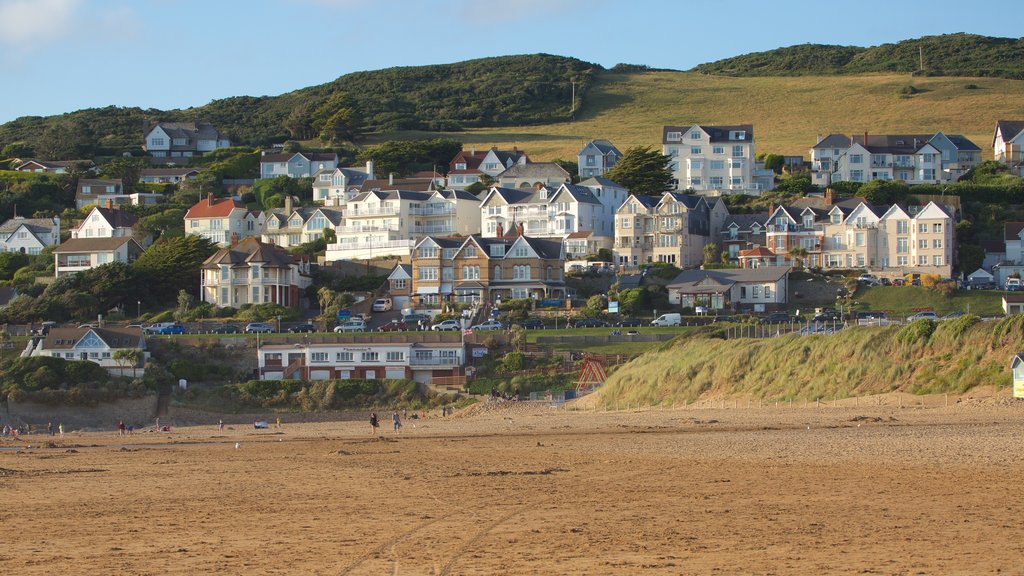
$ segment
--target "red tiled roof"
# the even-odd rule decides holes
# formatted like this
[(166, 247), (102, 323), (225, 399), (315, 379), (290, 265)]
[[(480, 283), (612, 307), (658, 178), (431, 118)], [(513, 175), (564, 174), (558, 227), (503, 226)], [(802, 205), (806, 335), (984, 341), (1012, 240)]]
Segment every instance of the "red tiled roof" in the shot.
[(739, 257), (773, 257), (777, 255), (771, 250), (763, 246), (759, 246), (748, 250), (743, 250), (739, 252)]
[(578, 232), (573, 232), (568, 235), (568, 239), (572, 239), (587, 238), (591, 237), (594, 233), (591, 231), (580, 231)]
[(216, 199), (209, 196), (206, 198), (202, 199), (190, 208), (184, 218), (221, 218), (229, 216), (232, 211), (237, 208), (246, 209), (246, 205), (240, 201), (230, 198)]

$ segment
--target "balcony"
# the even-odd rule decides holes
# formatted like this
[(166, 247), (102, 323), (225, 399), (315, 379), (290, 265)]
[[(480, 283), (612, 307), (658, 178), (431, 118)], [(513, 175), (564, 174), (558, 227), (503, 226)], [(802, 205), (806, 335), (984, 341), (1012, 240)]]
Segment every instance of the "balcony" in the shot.
[(383, 208), (364, 208), (357, 206), (353, 206), (348, 210), (346, 211), (345, 216), (350, 218), (354, 217), (369, 216), (392, 215), (396, 215), (401, 212), (396, 208), (389, 207)]
[(451, 223), (443, 223), (435, 225), (422, 225), (413, 227), (413, 233), (417, 234), (428, 235), (451, 234), (454, 232), (454, 228)]
[(415, 366), (457, 366), (461, 365), (461, 359), (457, 357), (419, 357), (413, 356), (410, 360), (410, 365)]
[(379, 225), (350, 225), (340, 226), (335, 229), (337, 234), (364, 233), (365, 232), (384, 232), (399, 231), (399, 226), (396, 222), (395, 224)]
[(444, 216), (456, 214), (456, 210), (454, 206), (445, 204), (446, 205), (431, 205), (415, 207), (416, 206), (410, 207), (409, 214), (421, 216)]

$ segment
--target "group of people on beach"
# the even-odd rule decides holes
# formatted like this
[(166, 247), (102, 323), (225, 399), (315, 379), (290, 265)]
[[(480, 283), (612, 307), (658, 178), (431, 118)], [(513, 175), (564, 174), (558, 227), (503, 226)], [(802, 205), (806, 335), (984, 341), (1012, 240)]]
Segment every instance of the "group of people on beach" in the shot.
[[(393, 426), (393, 430), (396, 434), (400, 433), (402, 426), (402, 421), (409, 417), (407, 409), (403, 409), (400, 415), (398, 411), (394, 411), (391, 418)], [(376, 412), (370, 414), (369, 419), (371, 427), (371, 434), (376, 435), (380, 426), (380, 420)], [(419, 413), (413, 412), (411, 416), (412, 419), (427, 419), (427, 412), (422, 410)], [(442, 406), (442, 416), (445, 417), (452, 413), (452, 409), (446, 406)]]
[[(19, 427), (5, 424), (0, 431), (0, 436), (6, 437), (17, 438), (22, 434), (32, 434), (32, 429), (30, 425)], [(52, 421), (47, 423), (47, 434), (50, 436), (55, 436), (59, 433), (54, 430)], [(64, 424), (59, 422), (58, 427), (60, 438), (64, 437)]]

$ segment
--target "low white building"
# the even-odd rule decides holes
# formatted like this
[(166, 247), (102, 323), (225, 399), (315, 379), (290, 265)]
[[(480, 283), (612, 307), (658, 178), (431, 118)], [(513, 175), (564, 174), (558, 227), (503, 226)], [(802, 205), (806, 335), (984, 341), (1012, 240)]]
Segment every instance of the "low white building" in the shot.
[[(31, 350), (30, 355), (59, 358), (70, 361), (90, 361), (98, 364), (115, 375), (132, 376), (142, 376), (147, 355), (145, 339), (141, 329), (133, 328), (105, 327), (103, 328), (52, 328)], [(123, 349), (138, 350), (137, 362), (133, 363), (121, 358), (116, 358), (117, 351)]]
[(338, 158), (336, 153), (308, 152), (280, 153), (269, 153), (264, 151), (260, 159), (260, 178), (264, 179), (285, 176), (292, 178), (312, 177), (316, 174), (337, 168)]
[(89, 238), (72, 238), (58, 246), (53, 252), (54, 259), (55, 277), (61, 277), (115, 262), (121, 262), (129, 264), (135, 261), (143, 251), (142, 246), (133, 238), (129, 236), (123, 237)]
[(685, 308), (706, 307), (711, 310), (744, 310), (758, 312), (785, 308), (788, 300), (788, 277), (789, 269), (785, 267), (762, 267), (754, 269), (726, 269), (708, 270), (696, 269), (683, 271), (667, 286), (670, 303)]
[(101, 206), (131, 204), (133, 199), (125, 193), (121, 179), (79, 179), (75, 200), (77, 209), (81, 210), (87, 206), (94, 205)]
[(19, 252), (31, 255), (39, 254), (46, 247), (60, 243), (60, 227), (61, 223), (59, 217), (47, 218), (31, 218), (15, 217), (0, 225), (0, 252)]
[(466, 347), (460, 342), (428, 342), (409, 341), (389, 343), (369, 342), (350, 342), (297, 344), (264, 344), (259, 348), (258, 355), (260, 378), (269, 380), (286, 379), (317, 380), (342, 379), (411, 379), (423, 383), (429, 383), (433, 377), (448, 377), (461, 375), (466, 361)]

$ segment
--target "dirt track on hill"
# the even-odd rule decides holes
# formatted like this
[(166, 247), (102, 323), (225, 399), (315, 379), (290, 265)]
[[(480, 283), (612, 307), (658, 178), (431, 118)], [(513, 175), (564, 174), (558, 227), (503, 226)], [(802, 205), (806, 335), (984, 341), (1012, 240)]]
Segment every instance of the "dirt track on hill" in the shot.
[(0, 439), (0, 564), (5, 573), (180, 574), (479, 574), (884, 573), (1019, 573), (1024, 544), (1020, 539), (1023, 407), (1003, 401), (932, 408), (715, 409), (576, 414), (539, 405), (468, 410), (466, 415), (406, 422), (401, 436), (388, 429), (374, 437), (363, 422), (286, 424), (279, 430), (192, 428), (120, 438), (114, 433), (71, 434), (47, 447), (48, 438)]

